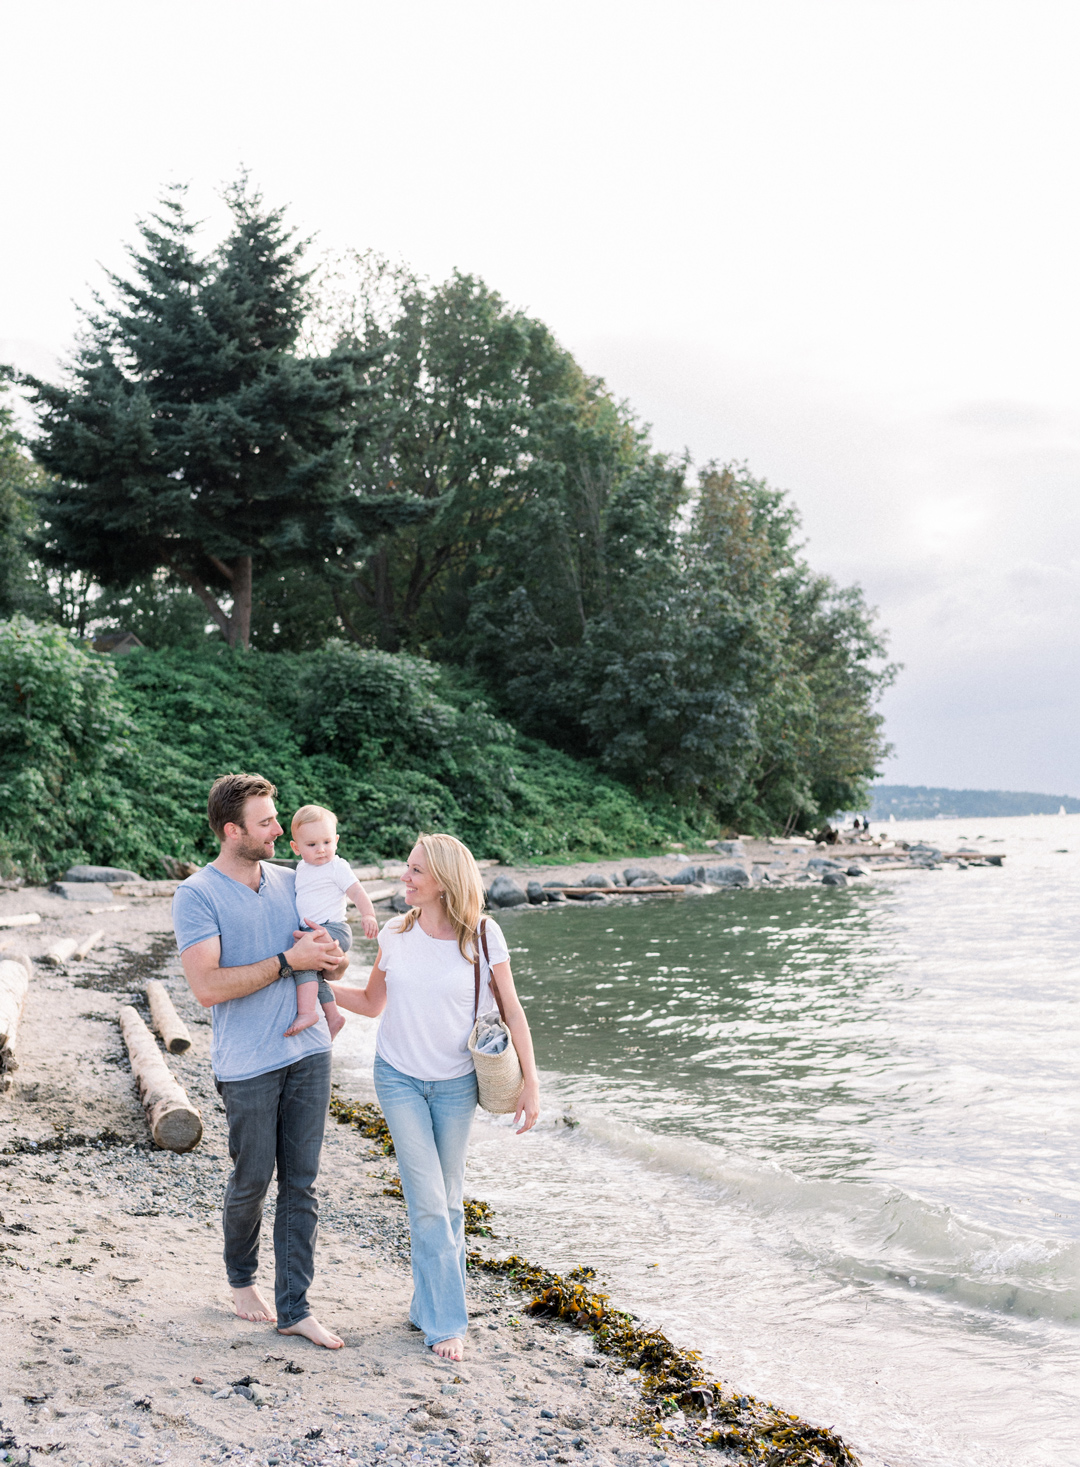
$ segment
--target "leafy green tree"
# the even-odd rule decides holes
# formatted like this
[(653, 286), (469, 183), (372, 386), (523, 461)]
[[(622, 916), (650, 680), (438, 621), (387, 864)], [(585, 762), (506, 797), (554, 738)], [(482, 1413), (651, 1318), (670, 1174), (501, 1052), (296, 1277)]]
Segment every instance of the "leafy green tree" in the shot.
[(35, 454), (54, 478), (37, 498), (46, 528), (45, 556), (53, 566), (84, 571), (103, 586), (123, 588), (163, 570), (195, 592), (231, 647), (249, 645), (253, 579), (262, 571), (284, 565), (331, 566), (343, 551), (352, 561), (383, 532), (418, 512), (408, 496), (391, 494), (375, 502), (357, 492), (349, 473), (365, 428), (362, 351), (342, 345), (319, 357), (296, 350), (308, 301), (308, 276), (299, 269), (303, 249), (284, 226), (282, 210), (267, 209), (243, 179), (225, 193), (233, 222), (228, 238), (210, 258), (196, 255), (180, 188), (167, 194), (157, 215), (140, 226), (142, 248), (131, 252), (132, 278), (109, 276), (116, 300), (86, 316), (84, 338), (66, 382), (54, 385), (30, 378), (42, 418)]
[(468, 595), (492, 529), (526, 493), (549, 453), (548, 430), (553, 409), (576, 391), (581, 372), (543, 324), (510, 306), (476, 277), (455, 273), (444, 284), (430, 289), (407, 271), (393, 271), (370, 256), (353, 258), (352, 277), (324, 302), (325, 330), (367, 354), (366, 384), (371, 391), (372, 425), (352, 468), (358, 491), (378, 501), (402, 492), (415, 496), (431, 510), (357, 561), (349, 581), (335, 585), (335, 605), (345, 633), (362, 643), (372, 637), (387, 651), (451, 646), (468, 613)]
[(562, 749), (597, 758), (600, 766), (641, 790), (688, 804), (742, 829), (806, 825), (848, 802), (874, 772), (883, 750), (874, 702), (891, 672), (877, 666), (884, 647), (857, 589), (843, 590), (809, 570), (796, 553), (797, 517), (785, 497), (737, 468), (705, 467), (693, 494), (686, 487), (683, 465), (654, 454), (615, 405), (596, 404), (561, 435), (560, 478), (503, 519), (488, 545), (490, 569), (473, 593), (472, 656), (511, 717)]
[(0, 366), (0, 616), (9, 616), (16, 612), (48, 617), (55, 611), (44, 573), (34, 554), (33, 538), (37, 521), (32, 497), (42, 489), (44, 476), (27, 452), (23, 438), (15, 427), (14, 414), (6, 399), (14, 373), (11, 368)]

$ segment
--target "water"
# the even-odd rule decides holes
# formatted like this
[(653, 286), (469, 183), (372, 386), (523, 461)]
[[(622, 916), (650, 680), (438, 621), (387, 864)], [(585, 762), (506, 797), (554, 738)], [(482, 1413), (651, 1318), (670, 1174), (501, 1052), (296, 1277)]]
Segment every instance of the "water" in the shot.
[[(721, 1378), (838, 1429), (871, 1467), (1065, 1467), (1080, 1463), (1080, 1184), (1074, 1139), (1078, 1095), (1077, 1023), (1080, 816), (898, 823), (895, 834), (1007, 852), (1004, 868), (895, 873), (841, 892), (818, 887), (729, 893), (605, 909), (569, 907), (503, 914), (515, 975), (530, 1017), (544, 1084), (545, 1121), (524, 1139), (489, 1117), (475, 1127), (467, 1189), (496, 1207), (498, 1229), (529, 1257), (553, 1267), (592, 1262), (618, 1301), (704, 1356)], [(338, 1078), (353, 1090), (369, 1088), (373, 1025), (354, 1020), (337, 1043)]]

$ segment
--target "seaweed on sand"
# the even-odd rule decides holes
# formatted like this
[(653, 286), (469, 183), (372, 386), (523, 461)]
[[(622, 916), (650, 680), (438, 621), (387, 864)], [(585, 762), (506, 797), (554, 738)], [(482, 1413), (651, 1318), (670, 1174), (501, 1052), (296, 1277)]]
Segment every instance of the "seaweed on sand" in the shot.
[[(858, 1467), (858, 1457), (832, 1430), (815, 1426), (754, 1397), (732, 1391), (702, 1373), (699, 1353), (677, 1349), (660, 1331), (642, 1330), (629, 1313), (612, 1308), (606, 1296), (587, 1287), (596, 1274), (591, 1268), (576, 1268), (566, 1278), (534, 1265), (517, 1255), (493, 1261), (471, 1252), (469, 1266), (505, 1276), (532, 1297), (527, 1311), (535, 1316), (558, 1318), (591, 1333), (596, 1349), (641, 1372), (642, 1405), (638, 1423), (653, 1435), (719, 1448), (763, 1467), (825, 1467), (829, 1464)], [(682, 1429), (677, 1435), (672, 1420), (681, 1415)]]
[(341, 1124), (349, 1124), (363, 1135), (376, 1142), (383, 1155), (394, 1156), (394, 1147), (390, 1132), (379, 1106), (373, 1103), (348, 1102), (337, 1096), (332, 1096), (329, 1105), (330, 1114)]

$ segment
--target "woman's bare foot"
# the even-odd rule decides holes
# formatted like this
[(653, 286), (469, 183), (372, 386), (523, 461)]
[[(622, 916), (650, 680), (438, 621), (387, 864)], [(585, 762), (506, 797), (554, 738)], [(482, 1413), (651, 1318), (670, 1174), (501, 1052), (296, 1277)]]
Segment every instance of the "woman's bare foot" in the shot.
[(302, 1015), (298, 1013), (294, 1021), (284, 1032), (285, 1037), (291, 1037), (316, 1024), (319, 1018), (319, 1010), (312, 1015)]
[(314, 1316), (310, 1315), (292, 1325), (279, 1328), (278, 1333), (285, 1335), (301, 1335), (316, 1344), (332, 1350), (342, 1348), (344, 1341), (322, 1326)]
[(233, 1288), (232, 1291), (236, 1313), (239, 1318), (254, 1322), (276, 1322), (276, 1315), (263, 1298), (256, 1285), (240, 1288)]
[(455, 1336), (439, 1342), (431, 1346), (432, 1352), (444, 1359), (459, 1361), (463, 1360), (463, 1341)]

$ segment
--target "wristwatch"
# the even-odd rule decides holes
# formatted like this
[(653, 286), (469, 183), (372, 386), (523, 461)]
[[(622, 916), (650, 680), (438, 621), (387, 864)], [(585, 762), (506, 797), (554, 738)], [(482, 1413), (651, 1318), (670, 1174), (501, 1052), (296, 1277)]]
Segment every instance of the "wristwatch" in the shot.
[(285, 956), (283, 952), (277, 955), (280, 970), (279, 977), (291, 979), (295, 977), (295, 973)]

